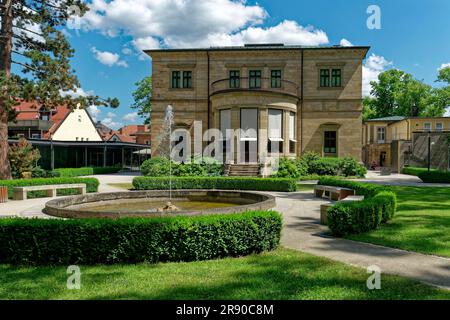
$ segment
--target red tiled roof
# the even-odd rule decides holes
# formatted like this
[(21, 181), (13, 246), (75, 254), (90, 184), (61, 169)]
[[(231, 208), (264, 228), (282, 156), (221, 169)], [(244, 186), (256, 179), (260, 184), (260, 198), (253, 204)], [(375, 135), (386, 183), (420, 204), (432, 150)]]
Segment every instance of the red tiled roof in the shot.
[(42, 106), (34, 102), (28, 102), (22, 101), (19, 105), (13, 106), (13, 107), (16, 112), (16, 119), (19, 120), (30, 120), (39, 119), (39, 111), (41, 107)]
[(53, 123), (52, 127), (49, 130), (49, 131), (44, 134), (44, 139), (50, 139), (51, 135), (57, 130), (60, 125), (71, 111), (67, 106), (60, 106), (56, 109), (56, 113), (51, 116), (51, 120)]

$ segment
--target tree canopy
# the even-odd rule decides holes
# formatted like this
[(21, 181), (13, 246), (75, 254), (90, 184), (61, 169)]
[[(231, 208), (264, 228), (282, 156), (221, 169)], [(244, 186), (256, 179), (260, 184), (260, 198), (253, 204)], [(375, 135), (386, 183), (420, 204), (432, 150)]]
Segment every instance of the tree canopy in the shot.
[(372, 89), (371, 96), (364, 99), (363, 118), (368, 119), (392, 116), (426, 116), (430, 117), (443, 116), (447, 108), (450, 104), (450, 67), (440, 69), (438, 76), (437, 81), (445, 83), (444, 86), (435, 88), (421, 81), (416, 79), (410, 74), (397, 69), (392, 69), (381, 73), (378, 77), (378, 82), (371, 82)]
[(138, 114), (145, 119), (146, 124), (151, 124), (151, 107), (152, 85), (152, 76), (148, 76), (143, 79), (135, 83), (136, 89), (133, 93), (134, 102), (131, 107), (138, 110)]

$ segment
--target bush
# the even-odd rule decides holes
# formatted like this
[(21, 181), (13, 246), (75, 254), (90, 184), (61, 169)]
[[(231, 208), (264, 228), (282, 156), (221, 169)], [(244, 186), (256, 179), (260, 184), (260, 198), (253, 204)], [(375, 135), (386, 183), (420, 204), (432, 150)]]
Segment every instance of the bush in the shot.
[(428, 183), (450, 183), (450, 172), (446, 171), (440, 171), (436, 170), (427, 172), (429, 171), (419, 172), (418, 176), (423, 182)]
[(337, 158), (327, 158), (323, 157), (316, 160), (310, 161), (312, 162), (307, 162), (308, 168), (308, 173), (309, 175), (313, 174), (317, 174), (321, 176), (324, 175), (328, 175), (333, 176), (338, 175), (339, 167), (339, 159)]
[[(13, 187), (28, 186), (48, 185), (59, 184), (72, 184), (85, 183), (87, 192), (98, 192), (99, 181), (95, 178), (75, 178), (59, 177), (57, 178), (41, 178), (29, 179), (7, 180), (0, 180), (0, 186), (8, 186), (8, 196), (11, 200), (13, 197)], [(58, 190), (58, 195), (66, 195), (73, 194), (77, 192), (77, 190), (71, 189), (65, 189), (61, 190)], [(45, 191), (34, 191), (29, 193), (29, 198), (37, 197), (45, 195)]]
[(279, 160), (279, 164), (278, 171), (273, 176), (273, 177), (284, 178), (291, 178), (296, 179), (300, 178), (301, 174), (297, 165), (297, 161), (296, 161), (292, 159), (284, 158), (280, 158)]
[(38, 166), (39, 167), (34, 167), (31, 172), (32, 174), (32, 178), (47, 178), (60, 177), (60, 173), (56, 171), (51, 171), (43, 169), (42, 168)]
[(40, 153), (38, 149), (34, 149), (32, 145), (24, 138), (20, 138), (18, 143), (12, 145), (9, 149), (8, 156), (11, 168), (12, 177), (16, 179), (26, 177), (26, 175), (30, 175), (27, 177), (31, 178), (31, 173), (37, 162), (41, 158)]
[(115, 173), (120, 171), (122, 169), (119, 167), (83, 167), (79, 168), (60, 168), (53, 170), (58, 173), (59, 173), (61, 177), (74, 177), (91, 175), (98, 174), (102, 174)]
[(188, 261), (212, 259), (230, 256), (235, 257), (275, 249), (279, 244), (282, 225), (282, 217), (274, 211), (256, 211), (237, 214), (186, 217), (182, 216), (158, 218), (127, 218), (115, 220), (105, 219), (75, 219), (71, 220), (49, 219), (0, 219), (0, 263), (36, 265), (69, 265), (73, 264), (152, 263), (171, 261)]
[[(270, 191), (276, 191), (289, 192), (296, 191), (297, 187), (297, 183), (295, 179), (279, 178), (263, 178), (241, 177), (172, 177), (172, 189), (211, 189), (234, 190), (247, 190)], [(136, 190), (168, 190), (170, 184), (169, 177), (135, 177), (133, 180), (133, 185)]]
[(366, 198), (362, 201), (350, 202), (340, 202), (328, 209), (327, 214), (328, 225), (334, 235), (339, 236), (350, 234), (355, 234), (377, 229), (381, 224), (390, 220), (395, 213), (396, 207), (396, 195), (386, 187), (332, 178), (323, 178), (319, 180), (319, 185), (339, 186), (355, 190), (357, 195), (362, 195)]
[(355, 159), (351, 157), (345, 157), (340, 159), (338, 163), (339, 173), (342, 175), (347, 177), (350, 176), (364, 177), (368, 170)]
[[(403, 174), (411, 175), (415, 176), (419, 176), (420, 173), (424, 172), (428, 172), (428, 168), (409, 167), (408, 167), (404, 167), (402, 171)], [(436, 169), (430, 169), (430, 171), (439, 171)]]
[(143, 162), (140, 169), (142, 174), (142, 175), (146, 176), (157, 177), (164, 176), (168, 176), (170, 172), (170, 160), (164, 157), (154, 157)]

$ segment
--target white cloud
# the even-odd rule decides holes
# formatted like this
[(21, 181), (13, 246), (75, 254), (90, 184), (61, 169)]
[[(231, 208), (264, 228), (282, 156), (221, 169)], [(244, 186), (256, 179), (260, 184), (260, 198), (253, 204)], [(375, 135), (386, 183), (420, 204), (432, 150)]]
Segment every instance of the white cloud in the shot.
[(108, 112), (107, 115), (108, 118), (112, 118), (117, 117), (115, 116), (117, 115), (112, 112)]
[(122, 49), (122, 53), (126, 55), (131, 55), (133, 54), (133, 50), (127, 47), (125, 47)]
[(450, 117), (450, 106), (448, 106), (444, 115), (444, 117)]
[(116, 130), (123, 126), (123, 124), (119, 122), (114, 121), (112, 118), (107, 117), (102, 120), (101, 119), (101, 123), (112, 129)]
[(363, 96), (370, 96), (371, 87), (370, 82), (374, 81), (378, 81), (378, 75), (384, 71), (393, 63), (386, 60), (383, 56), (379, 56), (372, 53), (372, 55), (368, 57), (363, 67)]
[(91, 116), (94, 121), (96, 122), (98, 118), (98, 117), (101, 113), (101, 111), (99, 107), (95, 105), (93, 105), (89, 107), (88, 106), (87, 110)]
[(294, 21), (286, 20), (276, 25), (264, 28), (260, 26), (268, 17), (266, 10), (258, 4), (252, 5), (247, 4), (245, 0), (136, 0), (94, 0), (90, 5), (90, 11), (85, 14), (82, 19), (83, 30), (97, 30), (109, 37), (113, 37), (123, 34), (132, 36), (134, 46), (139, 49), (151, 49), (163, 47), (196, 47), (234, 45), (241, 45), (245, 43), (280, 42), (288, 44), (313, 45), (328, 44), (328, 38), (325, 32), (310, 26), (302, 26)]
[(133, 113), (129, 113), (122, 117), (123, 120), (127, 122), (135, 122), (137, 120), (138, 116), (139, 116), (137, 112), (131, 112)]
[(446, 64), (442, 64), (440, 67), (439, 69), (438, 67), (438, 71), (440, 71), (440, 70), (445, 68), (450, 67), (450, 63), (444, 63)]
[(116, 53), (112, 53), (107, 51), (100, 51), (95, 48), (97, 47), (92, 47), (91, 51), (93, 52), (96, 59), (101, 63), (110, 67), (115, 66), (129, 67), (126, 61), (120, 60), (120, 55)]
[(91, 95), (93, 95), (93, 91), (85, 91), (85, 90), (81, 88), (77, 88), (74, 92), (74, 90), (66, 91), (60, 91), (60, 94), (63, 96), (69, 96), (73, 98), (84, 97)]
[(348, 40), (344, 38), (342, 40), (341, 38), (340, 45), (344, 47), (350, 47), (354, 45)]

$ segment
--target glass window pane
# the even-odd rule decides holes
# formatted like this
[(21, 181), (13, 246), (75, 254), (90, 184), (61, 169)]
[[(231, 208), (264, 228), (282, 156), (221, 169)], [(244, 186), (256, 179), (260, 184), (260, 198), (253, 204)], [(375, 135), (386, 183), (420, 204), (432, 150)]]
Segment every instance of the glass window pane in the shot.
[(230, 78), (229, 76), (230, 85), (229, 83), (230, 88), (239, 88), (240, 86), (240, 71), (238, 70), (233, 70), (231, 71), (230, 72)]
[(259, 70), (250, 70), (249, 73), (249, 88), (261, 88), (261, 71)]
[(269, 119), (268, 120), (268, 129), (269, 139), (276, 140), (278, 140), (282, 138), (282, 117), (283, 111), (278, 109), (269, 109), (268, 114)]
[(180, 88), (180, 71), (173, 71), (172, 74), (172, 88)]
[(328, 69), (321, 69), (320, 72), (320, 87), (329, 87), (330, 85), (330, 70)]
[(333, 69), (332, 72), (331, 86), (334, 87), (340, 87), (341, 85), (341, 69)]
[(190, 71), (184, 71), (183, 74), (183, 88), (192, 88), (192, 72)]
[(325, 131), (324, 134), (324, 153), (336, 153), (337, 151), (337, 141), (336, 137), (337, 135), (336, 131)]
[(281, 70), (272, 70), (271, 73), (271, 87), (274, 88), (281, 88)]

